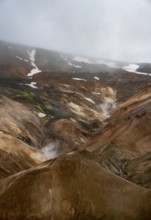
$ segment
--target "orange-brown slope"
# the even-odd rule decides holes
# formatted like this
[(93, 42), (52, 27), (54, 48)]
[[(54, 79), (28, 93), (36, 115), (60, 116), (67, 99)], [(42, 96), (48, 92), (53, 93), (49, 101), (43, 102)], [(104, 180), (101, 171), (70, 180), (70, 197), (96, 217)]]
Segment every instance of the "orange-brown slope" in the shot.
[(144, 154), (151, 151), (151, 144), (150, 146), (151, 137), (150, 133), (151, 127), (151, 119), (150, 121), (151, 113), (151, 89), (149, 88), (138, 95), (133, 97), (128, 101), (120, 105), (118, 109), (111, 117), (106, 123), (106, 125), (95, 135), (94, 139), (84, 146), (86, 148), (91, 151), (100, 151), (104, 146), (108, 146), (113, 143), (118, 149), (122, 150), (126, 154), (132, 157), (136, 157)]
[(106, 125), (98, 132), (94, 136), (90, 141), (83, 146), (85, 148), (89, 151), (94, 152), (98, 154), (99, 160), (100, 165), (118, 175), (144, 187), (151, 188), (150, 167), (151, 161), (149, 156), (151, 152), (151, 136), (150, 132), (151, 128), (151, 89), (149, 88), (144, 91), (133, 97), (129, 100), (118, 107), (116, 112), (106, 121)]
[(82, 220), (86, 219), (93, 220), (102, 219), (106, 220), (111, 219), (120, 220), (149, 220), (151, 215), (150, 204), (151, 206), (151, 192), (148, 190), (140, 187), (121, 178), (102, 168), (96, 161), (92, 153), (84, 152), (76, 152), (44, 163), (34, 168), (19, 173), (5, 179), (0, 182), (0, 216), (1, 220), (12, 219), (20, 220), (21, 219), (46, 220), (51, 219), (58, 220), (62, 219), (63, 220)]
[(57, 143), (55, 149), (55, 150), (59, 152), (68, 152), (74, 149), (80, 149), (81, 145), (82, 145), (88, 141), (92, 135), (91, 133), (83, 129), (82, 128), (74, 119), (69, 120), (65, 119), (60, 119), (50, 124), (49, 128), (46, 135), (47, 135), (47, 144), (56, 142)]
[(37, 149), (31, 147), (20, 140), (16, 139), (17, 138), (10, 136), (12, 135), (7, 135), (1, 132), (0, 135), (0, 179), (2, 179), (6, 177), (16, 173), (23, 170), (28, 169), (40, 163), (44, 160), (46, 159), (46, 155), (42, 152)]
[(32, 145), (39, 146), (41, 142), (44, 137), (44, 128), (42, 122), (36, 113), (35, 113), (25, 106), (8, 98), (4, 96), (0, 96), (0, 131), (5, 132), (3, 133), (9, 134), (27, 142)]

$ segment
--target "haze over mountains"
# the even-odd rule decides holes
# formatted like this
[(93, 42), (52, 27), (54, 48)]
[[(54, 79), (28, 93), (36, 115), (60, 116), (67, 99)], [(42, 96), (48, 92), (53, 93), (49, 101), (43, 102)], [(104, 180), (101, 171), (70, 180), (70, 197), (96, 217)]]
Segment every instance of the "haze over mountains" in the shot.
[(14, 0), (0, 0), (0, 39), (28, 45), (70, 53), (102, 58), (138, 62), (151, 62), (150, 36), (151, 32), (150, 22), (151, 18), (151, 4), (150, 0), (129, 0), (125, 1), (117, 0), (75, 0), (71, 1), (67, 0), (43, 0), (28, 0), (24, 1)]
[(114, 219), (119, 220), (150, 220), (151, 212), (151, 180), (150, 176), (151, 156), (151, 137), (150, 133), (151, 127), (151, 68), (150, 63), (122, 62), (59, 52), (0, 41), (0, 163), (0, 220), (19, 220), (23, 219), (34, 220), (46, 220), (50, 219), (57, 220), (63, 219), (80, 220)]

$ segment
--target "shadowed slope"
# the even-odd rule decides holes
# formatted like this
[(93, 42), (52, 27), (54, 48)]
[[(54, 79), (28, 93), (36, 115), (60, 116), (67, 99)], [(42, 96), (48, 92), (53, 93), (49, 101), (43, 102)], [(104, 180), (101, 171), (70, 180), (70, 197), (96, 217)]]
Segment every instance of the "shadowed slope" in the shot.
[(150, 146), (151, 137), (150, 133), (151, 127), (151, 119), (150, 121), (151, 113), (151, 92), (150, 87), (149, 89), (131, 98), (131, 99), (120, 106), (107, 122), (107, 124), (96, 134), (94, 139), (84, 146), (91, 151), (100, 151), (104, 146), (108, 146), (112, 144), (116, 146), (116, 148), (120, 150), (130, 157), (134, 158), (138, 156), (145, 155), (146, 153), (151, 151), (151, 144)]
[(37, 149), (33, 148), (21, 141), (9, 135), (8, 135), (1, 133), (0, 134), (0, 179), (4, 178), (18, 172), (22, 170), (28, 169), (38, 164), (44, 160), (46, 159), (46, 158), (45, 154)]
[(0, 123), (0, 130), (6, 134), (10, 134), (23, 140), (26, 140), (31, 144), (38, 146), (44, 136), (43, 127), (39, 118), (35, 113), (28, 108), (23, 105), (8, 98), (1, 95), (0, 100), (0, 116), (1, 114)]

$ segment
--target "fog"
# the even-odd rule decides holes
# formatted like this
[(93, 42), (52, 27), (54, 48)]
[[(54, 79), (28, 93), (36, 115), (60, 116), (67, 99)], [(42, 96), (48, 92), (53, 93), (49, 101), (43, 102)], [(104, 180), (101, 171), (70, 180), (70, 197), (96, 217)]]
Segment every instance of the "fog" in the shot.
[(147, 0), (128, 0), (124, 1), (118, 0), (24, 0), (0, 0), (0, 39), (2, 40), (36, 46), (54, 50), (78, 54), (110, 59), (130, 61), (142, 61), (151, 62), (151, 27), (150, 23), (151, 19), (151, 1)]

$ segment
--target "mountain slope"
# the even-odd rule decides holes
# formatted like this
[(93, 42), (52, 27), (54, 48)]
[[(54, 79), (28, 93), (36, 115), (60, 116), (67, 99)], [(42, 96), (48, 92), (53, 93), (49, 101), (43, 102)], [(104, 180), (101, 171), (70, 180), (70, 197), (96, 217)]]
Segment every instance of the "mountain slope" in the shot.
[[(150, 219), (150, 191), (144, 189), (138, 186), (120, 178), (108, 171), (101, 168), (90, 153), (78, 152), (80, 153), (74, 153), (45, 163), (39, 166), (17, 174), (0, 182), (0, 204), (1, 208), (0, 213), (1, 219), (44, 219), (46, 220), (51, 218), (56, 219), (102, 219), (129, 219), (133, 220)], [(10, 205), (9, 201), (10, 199), (14, 201), (14, 203)], [(7, 205), (7, 212), (5, 208)]]
[(146, 64), (120, 62), (79, 56), (20, 45), (0, 41), (0, 165), (0, 219), (4, 220), (9, 219), (25, 219), (42, 220), (52, 219), (56, 220), (65, 219), (82, 220), (87, 219), (146, 220), (150, 220), (151, 190), (151, 180), (150, 176), (151, 152), (150, 137), (151, 123), (151, 89), (150, 85), (151, 81), (150, 70), (145, 71)]

